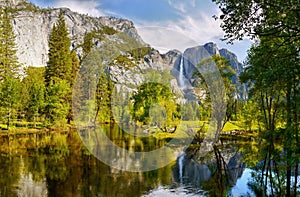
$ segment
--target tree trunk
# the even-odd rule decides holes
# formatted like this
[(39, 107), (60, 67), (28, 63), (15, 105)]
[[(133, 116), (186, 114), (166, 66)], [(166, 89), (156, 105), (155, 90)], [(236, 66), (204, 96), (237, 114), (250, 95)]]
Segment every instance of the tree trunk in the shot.
[(285, 135), (285, 139), (286, 143), (285, 147), (287, 152), (287, 162), (286, 160), (287, 167), (286, 171), (287, 181), (286, 186), (287, 194), (286, 192), (287, 197), (290, 197), (291, 195), (290, 190), (291, 192), (291, 156), (292, 154), (290, 148), (291, 150), (291, 140), (292, 134), (291, 130), (292, 124), (292, 120), (291, 97), (291, 87), (290, 82), (287, 86), (287, 91), (286, 95), (287, 105), (286, 109), (287, 117), (287, 125)]

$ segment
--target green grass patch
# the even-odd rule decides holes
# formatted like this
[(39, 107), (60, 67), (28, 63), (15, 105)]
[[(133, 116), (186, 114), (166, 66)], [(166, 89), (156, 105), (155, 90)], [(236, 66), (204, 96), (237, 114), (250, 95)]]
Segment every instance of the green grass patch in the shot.
[(206, 121), (181, 121), (176, 130), (174, 133), (162, 132), (162, 131), (158, 129), (152, 130), (151, 128), (151, 131), (154, 131), (153, 137), (160, 139), (168, 139), (172, 138), (181, 139), (187, 138), (190, 136), (185, 132), (190, 129), (191, 129), (196, 132), (200, 130), (199, 129), (203, 126), (204, 123), (204, 128), (208, 128), (208, 125)]
[(174, 133), (165, 132), (161, 132), (161, 131), (154, 134), (153, 133), (153, 137), (157, 138), (158, 139), (172, 139), (174, 138), (179, 139), (183, 139), (188, 137), (188, 136), (182, 129), (178, 128)]
[(204, 126), (202, 125), (207, 125), (208, 123), (208, 121), (181, 121), (180, 124), (191, 128), (198, 128)]
[(245, 129), (239, 126), (234, 122), (227, 122), (224, 127), (222, 131), (222, 132), (226, 132), (236, 130), (240, 131), (241, 130), (245, 130)]

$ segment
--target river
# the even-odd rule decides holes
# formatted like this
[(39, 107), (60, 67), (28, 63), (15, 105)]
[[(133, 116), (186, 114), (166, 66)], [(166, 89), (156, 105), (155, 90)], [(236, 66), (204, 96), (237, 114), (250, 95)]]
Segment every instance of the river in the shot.
[[(121, 169), (128, 164), (124, 161), (115, 161), (122, 166), (115, 169), (99, 161), (84, 145), (78, 131), (69, 131), (21, 134), (17, 135), (0, 135), (0, 196), (8, 197), (19, 196), (39, 197), (44, 196), (67, 197), (80, 196), (88, 197), (100, 196), (107, 197), (160, 196), (168, 197), (179, 196), (256, 196), (255, 186), (257, 182), (256, 173), (260, 172), (255, 168), (260, 161), (259, 153), (255, 139), (230, 139), (224, 140), (211, 152), (203, 156), (197, 153), (201, 146), (195, 145), (177, 153), (179, 157), (164, 167), (150, 171), (130, 172)], [(162, 147), (169, 140), (152, 138), (132, 138), (117, 127), (106, 126), (105, 130), (110, 139), (121, 147), (138, 151), (147, 151)]]

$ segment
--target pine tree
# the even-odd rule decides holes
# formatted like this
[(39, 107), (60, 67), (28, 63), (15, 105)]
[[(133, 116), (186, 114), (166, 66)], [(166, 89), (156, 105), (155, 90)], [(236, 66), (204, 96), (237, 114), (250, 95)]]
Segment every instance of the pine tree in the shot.
[(71, 54), (72, 64), (72, 71), (71, 78), (70, 82), (72, 88), (73, 87), (74, 81), (78, 73), (80, 64), (78, 57), (75, 50), (72, 50)]
[(18, 63), (18, 59), (16, 55), (16, 51), (15, 36), (13, 30), (13, 28), (11, 22), (11, 15), (9, 9), (11, 8), (7, 7), (3, 7), (5, 8), (0, 8), (0, 81), (4, 81), (6, 77), (15, 77), (19, 72), (20, 64)]
[(90, 53), (93, 48), (94, 44), (93, 39), (93, 34), (94, 33), (91, 32), (87, 33), (84, 37), (84, 42), (82, 46), (83, 52), (83, 58), (87, 56)]
[[(80, 64), (79, 61), (78, 57), (75, 51), (73, 49), (71, 53), (72, 63), (72, 70), (70, 82), (70, 93), (69, 91), (68, 96), (67, 98), (68, 102), (72, 107), (72, 95), (75, 81), (76, 76), (78, 73)], [(67, 121), (69, 125), (73, 119), (73, 112), (71, 106), (67, 115)], [(75, 107), (77, 107), (76, 105)]]
[(113, 84), (110, 78), (109, 74), (102, 71), (97, 85), (96, 96), (96, 114), (94, 122), (98, 118), (100, 122), (112, 122), (112, 107), (111, 98), (113, 90)]
[(68, 32), (64, 18), (63, 14), (64, 13), (60, 12), (57, 23), (53, 25), (53, 27), (49, 40), (49, 52), (48, 54), (49, 60), (47, 63), (45, 81), (46, 81), (46, 85), (49, 85), (50, 81), (54, 81), (54, 84), (57, 79), (65, 80), (71, 84), (72, 78), (72, 60), (70, 48), (71, 44), (70, 43), (70, 39), (68, 36)]
[[(49, 40), (49, 52), (48, 54), (49, 60), (47, 63), (45, 76), (46, 88), (46, 101), (49, 101), (46, 105), (45, 115), (50, 119), (50, 122), (62, 121), (62, 117), (67, 118), (69, 123), (72, 118), (70, 107), (71, 106), (72, 92), (71, 86), (73, 85), (76, 72), (78, 71), (78, 62), (74, 58), (74, 54), (72, 55), (70, 50), (71, 46), (70, 39), (68, 36), (68, 32), (62, 11), (61, 13), (60, 11), (57, 23), (53, 25), (53, 28)], [(53, 105), (53, 98), (58, 105)], [(68, 90), (66, 91), (61, 91), (62, 87)]]
[(4, 112), (4, 114), (1, 114), (2, 118), (5, 117), (6, 121), (7, 128), (8, 130), (11, 124), (11, 120), (16, 113), (18, 108), (19, 100), (20, 102), (20, 98), (19, 91), (20, 93), (19, 87), (20, 89), (20, 83), (19, 79), (13, 77), (7, 76), (3, 82), (1, 83), (0, 90), (0, 100), (1, 112)]
[(1, 116), (7, 116), (7, 128), (9, 129), (10, 124), (12, 115), (16, 112), (17, 107), (19, 100), (19, 80), (17, 77), (19, 73), (20, 64), (18, 63), (18, 59), (16, 55), (16, 50), (15, 37), (12, 26), (11, 21), (12, 20), (10, 8), (9, 6), (5, 6), (0, 8), (0, 104), (1, 112), (5, 112)]

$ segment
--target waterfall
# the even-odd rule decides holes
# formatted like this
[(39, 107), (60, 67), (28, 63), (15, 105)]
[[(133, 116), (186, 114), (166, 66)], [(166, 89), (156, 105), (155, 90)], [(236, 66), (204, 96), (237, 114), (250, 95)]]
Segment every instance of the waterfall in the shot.
[(179, 179), (181, 184), (182, 183), (183, 177), (183, 162), (185, 155), (186, 154), (182, 154), (178, 159), (179, 174)]
[(182, 54), (180, 62), (179, 74), (179, 78), (178, 80), (179, 84), (179, 87), (184, 87), (184, 78), (183, 69), (184, 59)]

